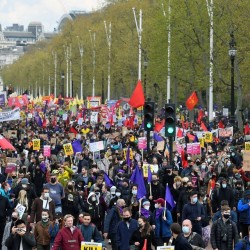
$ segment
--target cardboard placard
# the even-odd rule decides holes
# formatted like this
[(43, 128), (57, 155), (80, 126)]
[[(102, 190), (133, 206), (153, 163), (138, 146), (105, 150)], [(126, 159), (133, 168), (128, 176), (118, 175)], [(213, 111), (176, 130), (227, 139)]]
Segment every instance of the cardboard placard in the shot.
[(40, 149), (40, 139), (34, 139), (32, 140), (33, 146), (33, 150), (35, 151), (39, 151)]
[(47, 134), (39, 134), (39, 137), (44, 140), (47, 140), (48, 138)]
[(72, 143), (66, 143), (68, 144), (64, 144), (63, 146), (65, 154), (65, 155), (69, 156), (74, 154), (73, 148), (71, 144)]
[(138, 140), (138, 149), (142, 150), (140, 149), (146, 149), (147, 147), (147, 142), (146, 137), (139, 137)]
[(233, 135), (233, 127), (228, 127), (226, 128), (220, 128), (219, 131), (219, 137), (232, 137)]
[(245, 171), (250, 171), (250, 151), (244, 151), (243, 154), (243, 165), (242, 169)]
[(19, 158), (15, 158), (7, 157), (6, 159), (7, 163), (15, 163), (16, 165), (16, 163), (18, 159)]
[(163, 151), (165, 146), (165, 141), (160, 141), (158, 142), (157, 143), (157, 150), (159, 151)]
[(14, 163), (7, 163), (6, 167), (5, 168), (5, 172), (6, 174), (11, 173), (12, 173), (12, 172), (17, 170), (17, 165)]
[(250, 142), (245, 142), (245, 149), (246, 151), (250, 151)]
[(91, 152), (94, 152), (104, 150), (104, 145), (103, 141), (97, 141), (99, 142), (94, 142), (89, 144), (89, 148)]

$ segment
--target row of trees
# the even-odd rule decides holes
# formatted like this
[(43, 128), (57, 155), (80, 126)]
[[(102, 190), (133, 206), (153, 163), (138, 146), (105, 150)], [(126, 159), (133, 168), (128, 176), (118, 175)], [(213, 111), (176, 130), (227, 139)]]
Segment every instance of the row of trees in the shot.
[[(74, 93), (80, 94), (80, 62), (79, 41), (83, 46), (83, 92), (85, 97), (91, 95), (92, 91), (93, 65), (93, 43), (90, 38), (90, 30), (96, 34), (95, 46), (96, 56), (96, 68), (95, 72), (96, 86), (96, 95), (102, 95), (102, 79), (104, 74), (104, 91), (106, 99), (107, 87), (108, 57), (108, 47), (104, 25), (104, 19), (108, 24), (112, 22), (111, 73), (111, 99), (116, 99), (122, 96), (130, 96), (137, 81), (138, 61), (138, 37), (132, 9), (134, 6), (138, 14), (140, 8), (143, 12), (142, 53), (142, 66), (145, 57), (149, 58), (147, 69), (142, 68), (142, 78), (147, 77), (147, 97), (158, 98), (158, 102), (163, 102), (166, 98), (168, 28), (168, 16), (163, 16), (163, 6), (167, 11), (169, 0), (147, 0), (142, 1), (136, 0), (117, 0), (115, 1), (107, 1), (107, 5), (100, 10), (78, 18), (72, 22), (68, 22), (62, 32), (49, 42), (40, 42), (29, 48), (28, 52), (12, 65), (3, 69), (1, 74), (5, 83), (30, 89), (36, 85), (48, 88), (49, 78), (51, 83), (51, 93), (53, 92), (54, 80), (54, 68), (53, 53), (57, 53), (57, 79), (59, 88), (61, 81), (61, 72), (66, 72), (65, 47), (71, 47), (72, 79), (74, 83)], [(170, 0), (172, 10), (170, 19), (171, 25), (171, 99), (177, 103), (183, 103), (188, 95), (195, 89), (198, 93), (201, 104), (206, 105), (208, 99), (209, 75), (209, 18), (207, 10), (206, 0), (184, 0), (176, 1)], [(228, 54), (230, 35), (233, 31), (237, 42), (236, 71), (236, 94), (238, 88), (243, 88), (243, 100), (248, 100), (249, 78), (248, 72), (250, 64), (249, 60), (250, 42), (248, 28), (250, 8), (250, 2), (243, 1), (217, 0), (214, 5), (214, 103), (220, 106), (230, 104), (230, 60)], [(248, 103), (243, 101), (244, 106)]]

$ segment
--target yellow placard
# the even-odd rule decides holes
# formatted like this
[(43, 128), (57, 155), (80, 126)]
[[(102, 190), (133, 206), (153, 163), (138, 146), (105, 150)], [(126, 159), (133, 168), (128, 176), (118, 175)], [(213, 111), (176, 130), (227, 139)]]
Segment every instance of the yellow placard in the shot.
[(243, 154), (243, 165), (242, 169), (245, 171), (250, 171), (250, 151), (244, 151)]
[(147, 178), (148, 176), (148, 167), (150, 167), (151, 173), (154, 173), (154, 169), (153, 165), (147, 164), (143, 164), (142, 168), (143, 172), (143, 177)]
[(81, 242), (81, 250), (102, 250), (102, 245), (101, 243), (89, 242)]
[(40, 150), (40, 139), (34, 139), (32, 140), (33, 146), (33, 150), (38, 151)]
[(213, 136), (212, 132), (206, 132), (205, 135), (205, 142), (209, 142), (208, 143), (213, 141)]
[[(127, 148), (125, 148), (124, 150), (123, 148), (124, 158), (125, 160), (126, 158), (127, 152)], [(131, 148), (130, 150), (129, 154), (130, 152), (130, 157), (129, 157), (132, 161), (133, 159), (133, 152)]]
[(245, 149), (246, 151), (250, 151), (250, 142), (245, 142)]
[(201, 148), (204, 148), (205, 146), (205, 138), (201, 137), (203, 138), (199, 138), (199, 140)]
[(72, 143), (66, 143), (68, 144), (64, 144), (63, 146), (65, 154), (65, 155), (69, 156), (74, 154), (73, 148), (71, 144)]

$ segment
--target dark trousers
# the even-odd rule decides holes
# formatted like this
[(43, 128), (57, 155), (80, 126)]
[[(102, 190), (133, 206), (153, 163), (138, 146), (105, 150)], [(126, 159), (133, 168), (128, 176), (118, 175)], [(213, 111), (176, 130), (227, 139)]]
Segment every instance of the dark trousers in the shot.
[(37, 244), (37, 250), (50, 250), (50, 245), (45, 245)]
[(4, 229), (6, 224), (6, 220), (0, 220), (0, 250), (2, 249), (2, 240), (4, 232)]
[(118, 250), (116, 239), (116, 235), (117, 234), (113, 233), (109, 235), (109, 237), (111, 241), (112, 250)]

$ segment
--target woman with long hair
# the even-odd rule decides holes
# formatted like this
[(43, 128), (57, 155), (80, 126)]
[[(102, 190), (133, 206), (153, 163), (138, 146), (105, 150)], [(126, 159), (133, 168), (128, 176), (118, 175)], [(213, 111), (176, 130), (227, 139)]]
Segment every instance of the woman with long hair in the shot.
[(14, 205), (15, 210), (18, 205), (19, 207), (19, 204), (25, 207), (25, 209), (23, 213), (19, 213), (19, 218), (25, 221), (26, 223), (27, 221), (27, 217), (29, 213), (29, 204), (27, 196), (27, 192), (24, 190), (20, 190), (19, 195), (18, 193), (18, 198), (15, 200)]
[(151, 250), (151, 247), (154, 236), (152, 228), (149, 223), (146, 217), (141, 216), (138, 220), (138, 228), (133, 234), (130, 241), (130, 249), (140, 250), (144, 249), (149, 250)]

